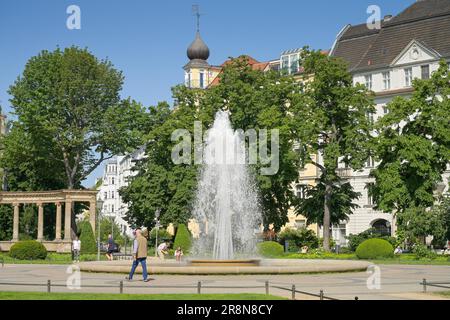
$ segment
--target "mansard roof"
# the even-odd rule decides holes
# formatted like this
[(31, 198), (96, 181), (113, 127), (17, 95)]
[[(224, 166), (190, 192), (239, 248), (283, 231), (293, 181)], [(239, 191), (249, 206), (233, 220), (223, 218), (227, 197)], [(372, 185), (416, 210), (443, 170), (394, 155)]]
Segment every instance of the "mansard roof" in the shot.
[(332, 53), (333, 56), (340, 57), (348, 62), (350, 71), (356, 72), (388, 67), (401, 52), (414, 40), (418, 41), (429, 49), (434, 51), (443, 57), (450, 57), (450, 0), (423, 0), (415, 3), (396, 16), (389, 20), (383, 21), (379, 30), (369, 30), (365, 24), (347, 27), (338, 38)]

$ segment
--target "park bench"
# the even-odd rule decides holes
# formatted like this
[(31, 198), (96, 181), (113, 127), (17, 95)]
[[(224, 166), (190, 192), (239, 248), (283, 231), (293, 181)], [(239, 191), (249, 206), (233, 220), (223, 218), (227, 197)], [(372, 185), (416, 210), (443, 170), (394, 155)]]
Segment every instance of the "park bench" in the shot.
[(133, 255), (131, 254), (117, 253), (113, 253), (112, 256), (113, 256), (113, 260), (131, 260), (133, 259)]

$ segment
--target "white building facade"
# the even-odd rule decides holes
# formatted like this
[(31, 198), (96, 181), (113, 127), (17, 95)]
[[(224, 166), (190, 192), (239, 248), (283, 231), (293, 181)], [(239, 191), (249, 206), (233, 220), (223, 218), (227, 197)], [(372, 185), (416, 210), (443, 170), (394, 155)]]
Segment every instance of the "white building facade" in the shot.
[(124, 218), (127, 212), (128, 208), (127, 204), (122, 201), (119, 192), (120, 189), (128, 185), (130, 177), (136, 174), (132, 169), (134, 168), (135, 162), (143, 158), (146, 152), (143, 147), (131, 153), (124, 155), (113, 157), (105, 163), (103, 176), (101, 179), (101, 183), (98, 188), (97, 199), (103, 200), (102, 216), (114, 219), (116, 223), (120, 226), (122, 232), (131, 235), (132, 231), (128, 223)]
[[(342, 58), (349, 64), (349, 69), (353, 76), (353, 82), (362, 84), (375, 93), (376, 114), (372, 117), (374, 122), (389, 112), (387, 105), (396, 96), (410, 97), (413, 91), (412, 84), (413, 79), (429, 79), (433, 72), (439, 68), (439, 62), (443, 59), (450, 62), (450, 0), (423, 0), (415, 3), (395, 17), (388, 16), (382, 21), (380, 30), (370, 30), (365, 24), (354, 26), (347, 25), (338, 35), (330, 55)], [(350, 181), (355, 190), (363, 195), (357, 202), (359, 206), (350, 217), (349, 221), (343, 222), (340, 229), (346, 235), (359, 233), (373, 227), (385, 233), (394, 235), (396, 227), (392, 214), (374, 210), (372, 200), (369, 194), (370, 187), (375, 181), (369, 177), (370, 172), (377, 164), (369, 157), (365, 169), (358, 171), (342, 168), (342, 176)], [(438, 187), (440, 193), (448, 192), (448, 187), (450, 171), (444, 173), (442, 182)], [(333, 235), (337, 234), (333, 229)]]

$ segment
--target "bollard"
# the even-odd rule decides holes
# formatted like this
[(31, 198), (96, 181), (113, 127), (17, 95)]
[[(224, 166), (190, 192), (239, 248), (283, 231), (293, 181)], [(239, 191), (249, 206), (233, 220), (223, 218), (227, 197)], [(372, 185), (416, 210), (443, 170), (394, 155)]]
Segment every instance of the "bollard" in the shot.
[(359, 297), (357, 296), (355, 296), (354, 300), (357, 301), (359, 300)]
[(292, 285), (292, 300), (295, 300), (295, 285)]
[(197, 294), (201, 294), (201, 281), (198, 281), (197, 286)]
[(320, 300), (324, 300), (324, 295), (323, 290), (320, 290), (319, 297), (320, 295)]
[(123, 281), (120, 281), (120, 294), (123, 294)]
[(427, 283), (425, 277), (423, 280), (423, 292), (426, 293), (427, 291)]
[(47, 293), (51, 293), (51, 280), (47, 280)]
[(265, 281), (265, 290), (267, 296), (269, 293), (269, 281)]

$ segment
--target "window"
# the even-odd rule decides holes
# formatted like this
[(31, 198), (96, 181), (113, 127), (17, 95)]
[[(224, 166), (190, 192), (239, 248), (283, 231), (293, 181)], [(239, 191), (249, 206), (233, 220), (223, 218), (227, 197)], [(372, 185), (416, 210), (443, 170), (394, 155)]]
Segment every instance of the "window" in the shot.
[(113, 200), (115, 196), (115, 192), (113, 191), (111, 191), (111, 197)]
[(199, 81), (200, 88), (204, 88), (204, 73), (202, 70), (199, 75), (200, 79), (199, 77), (200, 81), (199, 79), (200, 83)]
[(108, 199), (108, 193), (106, 192), (104, 192), (104, 198), (105, 200)]
[(300, 57), (300, 53), (293, 53), (295, 54), (290, 54), (282, 55), (281, 58), (281, 68), (284, 73), (289, 74), (294, 74), (298, 72), (300, 67), (300, 63), (299, 61)]
[(288, 73), (289, 69), (289, 56), (282, 56), (281, 63), (281, 65), (282, 71)]
[(372, 75), (366, 75), (365, 78), (365, 85), (368, 90), (372, 90)]
[(383, 72), (383, 89), (386, 90), (390, 90), (391, 86), (390, 73), (389, 71), (387, 72)]
[(374, 183), (369, 183), (366, 185), (367, 193), (367, 205), (372, 206), (374, 205), (373, 196)]
[(298, 184), (296, 187), (296, 196), (300, 198), (301, 199), (305, 199), (306, 197), (306, 193), (307, 187), (306, 185)]
[(111, 212), (114, 212), (114, 205), (111, 205)]
[(410, 87), (412, 84), (412, 68), (406, 68), (405, 70), (404, 68), (405, 78), (405, 85), (406, 87)]
[(430, 77), (430, 72), (429, 65), (425, 65), (421, 66), (421, 78), (424, 79), (429, 79)]
[(112, 177), (111, 182), (112, 186), (113, 185), (115, 184), (115, 180), (114, 177)]
[(387, 105), (383, 106), (383, 112), (384, 114), (388, 114), (389, 112), (389, 110), (387, 106), (385, 106)]
[(369, 156), (369, 157), (366, 162), (366, 167), (369, 168), (373, 168), (374, 166), (374, 160), (372, 156)]
[(306, 220), (304, 219), (296, 219), (295, 222), (295, 228), (299, 229), (307, 227), (306, 226)]
[(299, 56), (296, 54), (289, 57), (291, 58), (290, 65), (290, 73), (293, 74), (297, 73), (299, 70)]

